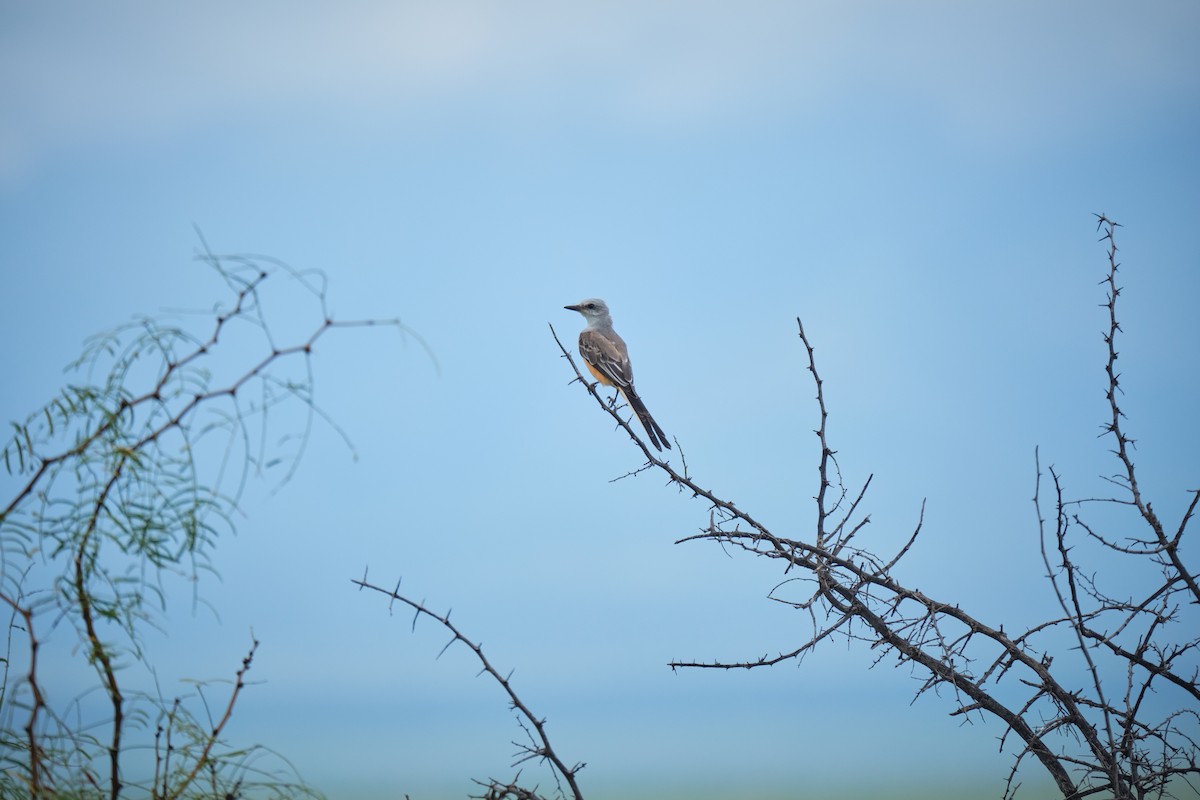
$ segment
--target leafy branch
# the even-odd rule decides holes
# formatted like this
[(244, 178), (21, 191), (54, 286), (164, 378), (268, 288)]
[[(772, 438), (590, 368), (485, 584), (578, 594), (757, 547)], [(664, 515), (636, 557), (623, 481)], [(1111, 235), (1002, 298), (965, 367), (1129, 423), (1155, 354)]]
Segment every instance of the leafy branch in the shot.
[[(199, 335), (171, 318), (144, 317), (90, 340), (71, 369), (84, 376), (18, 424), (0, 452), (16, 489), (0, 509), (0, 597), (11, 610), (6, 666), (22, 636), (27, 643), (31, 668), (22, 678), (4, 669), (0, 693), (0, 792), (6, 797), (20, 786), (33, 798), (55, 796), (120, 797), (127, 787), (138, 787), (163, 800), (198, 796), (201, 775), (211, 785), (202, 793), (243, 785), (260, 771), (250, 763), (263, 748), (231, 749), (221, 739), (259, 642), (244, 660), (222, 719), (208, 726), (199, 725), (180, 697), (171, 702), (141, 688), (127, 670), (136, 663), (151, 671), (141, 634), (167, 606), (170, 579), (183, 577), (196, 593), (201, 573), (213, 571), (213, 550), (222, 533), (228, 531), (249, 477), (284, 464), (280, 486), (295, 474), (316, 422), (324, 421), (351, 447), (348, 437), (315, 403), (312, 359), (319, 342), (336, 329), (388, 327), (427, 346), (398, 319), (335, 319), (328, 311), (324, 276), (263, 257), (214, 255), (205, 245), (199, 257), (221, 280), (232, 299), (213, 308)], [(77, 652), (91, 669), (108, 709), (104, 720), (81, 717), (79, 698), (64, 698), (37, 673), (42, 644), (34, 632), (43, 618), (50, 629), (64, 621), (75, 630)], [(307, 331), (286, 341), (276, 339), (267, 310), (279, 290), (297, 286), (309, 304)], [(136, 738), (156, 710), (163, 723), (156, 735), (167, 743), (148, 786), (129, 772), (130, 753), (143, 747)], [(287, 796), (312, 794), (307, 788), (264, 773), (270, 785)], [(16, 714), (25, 718), (23, 738), (6, 728)], [(286, 451), (272, 441), (291, 443)]]

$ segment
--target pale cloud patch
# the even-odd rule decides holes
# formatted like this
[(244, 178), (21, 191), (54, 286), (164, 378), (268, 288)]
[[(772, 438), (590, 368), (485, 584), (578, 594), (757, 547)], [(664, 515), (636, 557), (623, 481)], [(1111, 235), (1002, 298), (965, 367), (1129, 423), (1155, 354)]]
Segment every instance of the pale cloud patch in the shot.
[(1200, 13), (1190, 4), (1126, 6), (1079, 2), (1014, 4), (773, 2), (568, 3), (525, 0), (510, 2), (283, 2), (176, 4), (143, 2), (61, 3), (52, 1), (6, 10), (0, 30), (0, 170), (10, 172), (61, 147), (96, 141), (163, 137), (215, 116), (286, 115), (293, 111), (378, 114), (434, 112), (487, 99), (491, 108), (513, 108), (515, 114), (551, 114), (564, 97), (573, 97), (572, 112), (593, 114), (596, 124), (691, 128), (718, 120), (788, 111), (813, 114), (865, 91), (891, 94), (941, 117), (965, 139), (996, 140), (1040, 136), (1078, 126), (1081, 115), (1104, 115), (1103, 103), (1195, 102), (1200, 88)]

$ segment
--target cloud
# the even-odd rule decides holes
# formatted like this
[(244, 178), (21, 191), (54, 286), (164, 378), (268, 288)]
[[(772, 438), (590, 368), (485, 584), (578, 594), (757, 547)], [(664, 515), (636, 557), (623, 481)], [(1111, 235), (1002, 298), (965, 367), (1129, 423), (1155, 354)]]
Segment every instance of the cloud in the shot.
[(1078, 123), (1081, 113), (1104, 116), (1110, 104), (1166, 103), (1197, 96), (1200, 11), (1190, 4), (1143, 7), (1078, 2), (1013, 4), (773, 2), (560, 3), (535, 0), (496, 3), (356, 1), (344, 3), (288, 2), (177, 4), (134, 2), (95, 4), (43, 3), (7, 8), (0, 38), (0, 91), (7, 109), (0, 124), (0, 164), (14, 165), (77, 142), (158, 137), (220, 115), (277, 114), (299, 109), (374, 114), (423, 112), (486, 101), (490, 109), (551, 116), (565, 106), (605, 124), (687, 127), (744, 115), (811, 113), (873, 93), (914, 104), (974, 137), (1034, 136)]

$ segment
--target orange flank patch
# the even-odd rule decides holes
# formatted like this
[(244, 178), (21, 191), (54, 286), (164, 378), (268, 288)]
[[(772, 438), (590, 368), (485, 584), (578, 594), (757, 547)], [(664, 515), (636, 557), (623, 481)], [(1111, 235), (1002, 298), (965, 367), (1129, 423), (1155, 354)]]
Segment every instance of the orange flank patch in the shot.
[(606, 386), (614, 386), (615, 384), (600, 372), (589, 362), (588, 363), (585, 358), (585, 364), (592, 375), (602, 384)]

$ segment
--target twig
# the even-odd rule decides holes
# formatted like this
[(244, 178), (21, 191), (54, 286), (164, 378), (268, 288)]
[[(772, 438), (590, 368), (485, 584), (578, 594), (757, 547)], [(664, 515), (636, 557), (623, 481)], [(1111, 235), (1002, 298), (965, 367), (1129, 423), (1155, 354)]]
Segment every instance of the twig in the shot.
[(222, 732), (232, 716), (234, 707), (245, 684), (245, 676), (251, 668), (253, 658), (259, 646), (259, 640), (253, 639), (251, 647), (236, 674), (234, 686), (222, 716), (206, 738), (204, 746), (188, 774), (177, 784), (172, 792), (167, 796), (167, 800), (175, 800), (180, 797), (197, 776), (201, 769), (211, 765), (210, 755)]
[[(581, 762), (569, 768), (557, 754), (552, 746), (545, 728), (545, 719), (538, 719), (517, 695), (510, 682), (511, 674), (507, 676), (501, 675), (485, 656), (481, 646), (465, 636), (449, 618), (449, 613), (442, 615), (432, 611), (422, 602), (415, 601), (399, 593), (397, 589), (388, 589), (369, 583), (365, 573), (363, 579), (353, 579), (352, 583), (362, 589), (370, 589), (389, 597), (390, 602), (401, 602), (414, 610), (414, 625), (417, 617), (426, 616), (436, 621), (453, 635), (442, 652), (455, 642), (461, 642), (473, 652), (486, 673), (500, 685), (508, 696), (510, 704), (536, 731), (538, 743), (532, 748), (525, 748), (528, 753), (518, 761), (536, 757), (548, 761), (568, 785), (575, 800), (584, 800), (576, 780), (576, 774), (586, 765)], [(514, 798), (535, 797), (533, 793), (513, 794)], [(515, 790), (511, 787), (502, 787), (511, 794)], [(499, 786), (494, 781), (491, 786)]]

